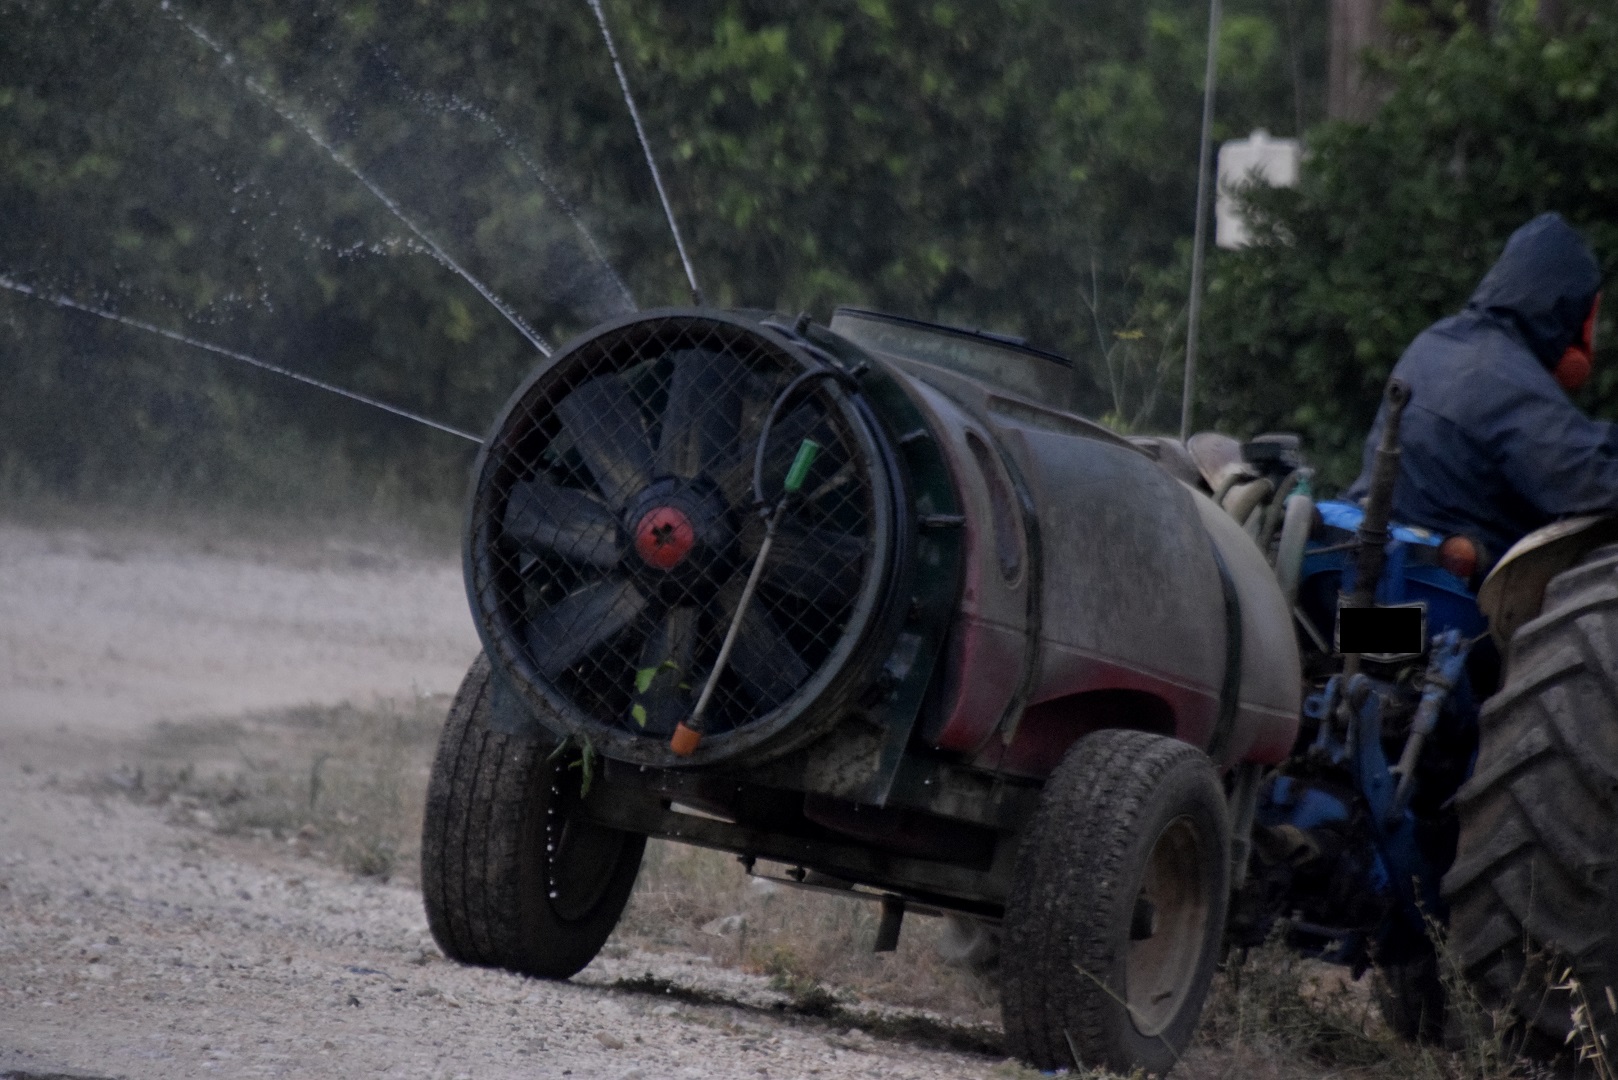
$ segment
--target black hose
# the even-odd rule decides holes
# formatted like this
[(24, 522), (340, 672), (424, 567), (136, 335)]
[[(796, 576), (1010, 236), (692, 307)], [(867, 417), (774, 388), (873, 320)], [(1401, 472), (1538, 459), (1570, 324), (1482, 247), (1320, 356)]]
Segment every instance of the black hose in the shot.
[(825, 366), (806, 371), (795, 377), (777, 396), (766, 416), (756, 448), (753, 475), (753, 492), (755, 509), (764, 510), (770, 505), (763, 489), (763, 473), (768, 440), (772, 427), (787, 404), (808, 384), (818, 379), (831, 379), (851, 389), (857, 388), (857, 382), (853, 375), (837, 367)]

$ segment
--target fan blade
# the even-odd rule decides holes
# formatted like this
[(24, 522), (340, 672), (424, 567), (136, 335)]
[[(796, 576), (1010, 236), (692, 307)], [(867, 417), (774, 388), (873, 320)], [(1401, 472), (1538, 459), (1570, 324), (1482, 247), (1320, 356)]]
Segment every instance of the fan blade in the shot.
[(661, 736), (672, 734), (679, 722), (689, 717), (691, 708), (688, 680), (697, 633), (698, 608), (693, 607), (676, 607), (670, 609), (642, 648), (631, 715), (637, 726), (647, 733)]
[[(767, 498), (775, 498), (781, 493), (786, 475), (804, 438), (812, 438), (824, 448), (836, 445), (835, 433), (818, 410), (808, 405), (799, 405), (777, 419), (770, 432), (763, 469), (764, 489)], [(752, 486), (756, 447), (754, 440), (745, 440), (738, 455), (716, 470), (715, 479), (732, 507), (750, 505), (752, 501)]]
[(621, 632), (633, 622), (645, 607), (646, 599), (629, 581), (608, 579), (592, 584), (569, 595), (537, 615), (527, 626), (526, 638), (536, 668), (544, 678), (554, 678), (595, 648)]
[(614, 375), (591, 379), (566, 396), (557, 406), (564, 430), (578, 449), (601, 493), (613, 509), (621, 510), (627, 500), (650, 482), (652, 450), (639, 407), (631, 391), (621, 377)]
[(739, 434), (742, 402), (741, 383), (735, 362), (708, 351), (689, 350), (674, 354), (675, 368), (662, 418), (662, 428), (656, 460), (658, 474), (693, 478), (732, 452)]
[(853, 600), (859, 590), (865, 565), (866, 544), (858, 538), (823, 529), (783, 523), (778, 529), (765, 565), (764, 576), (771, 584), (796, 594), (824, 611), (840, 608)]
[[(745, 613), (729, 660), (730, 668), (763, 712), (773, 708), (789, 697), (809, 677), (810, 669), (791, 644), (775, 619), (755, 596)], [(741, 589), (741, 579), (739, 575), (721, 594), (722, 604), (727, 613), (723, 626), (734, 616)]]
[(542, 478), (514, 484), (509, 494), (503, 524), (504, 535), (525, 553), (538, 555), (551, 553), (604, 568), (615, 566), (622, 555), (615, 515), (596, 496), (581, 490), (559, 486)]

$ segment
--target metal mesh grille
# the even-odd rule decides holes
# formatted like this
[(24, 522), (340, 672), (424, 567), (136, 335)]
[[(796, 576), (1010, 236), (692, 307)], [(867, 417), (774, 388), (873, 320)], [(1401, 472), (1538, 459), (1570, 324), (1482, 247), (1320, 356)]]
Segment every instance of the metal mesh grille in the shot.
[[(689, 712), (707, 679), (764, 535), (764, 522), (752, 504), (753, 461), (767, 411), (802, 366), (767, 338), (734, 324), (692, 316), (637, 322), (585, 343), (526, 391), (494, 438), (474, 503), (472, 584), (478, 613), (520, 677), (544, 681), (591, 722), (664, 740)], [(741, 633), (704, 720), (710, 734), (736, 729), (781, 708), (826, 662), (843, 634), (871, 568), (873, 519), (872, 467), (823, 384), (786, 407), (771, 429), (763, 474), (765, 496), (775, 499), (803, 439), (822, 447), (797, 501), (781, 522), (756, 596), (742, 616)]]

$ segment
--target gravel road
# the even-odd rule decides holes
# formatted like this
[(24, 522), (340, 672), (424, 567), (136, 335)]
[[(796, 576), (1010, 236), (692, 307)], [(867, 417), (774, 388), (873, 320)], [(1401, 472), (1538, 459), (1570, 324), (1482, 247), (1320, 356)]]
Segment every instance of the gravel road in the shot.
[(366, 881), (275, 847), (169, 823), (160, 809), (122, 798), (97, 779), (165, 721), (185, 722), (280, 706), (451, 692), (476, 649), (455, 561), (362, 546), (307, 543), (290, 548), (131, 531), (42, 529), (0, 524), (0, 1077), (427, 1077), (731, 1078), (978, 1077), (1016, 1074), (990, 1057), (946, 1051), (943, 1042), (889, 1040), (780, 1012), (783, 999), (758, 978), (716, 968), (699, 955), (612, 950), (569, 984), (549, 983), (449, 964), (433, 949), (414, 887)]

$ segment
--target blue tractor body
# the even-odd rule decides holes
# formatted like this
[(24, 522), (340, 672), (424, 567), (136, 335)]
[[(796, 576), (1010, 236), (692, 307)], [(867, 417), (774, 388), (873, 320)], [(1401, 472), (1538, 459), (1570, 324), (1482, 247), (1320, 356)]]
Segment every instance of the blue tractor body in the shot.
[[(1395, 524), (1390, 530), (1391, 536), (1386, 551), (1386, 565), (1377, 589), (1377, 603), (1385, 605), (1416, 603), (1424, 606), (1431, 635), (1450, 629), (1459, 630), (1464, 638), (1475, 638), (1485, 632), (1485, 620), (1477, 605), (1475, 592), (1465, 582), (1439, 564), (1439, 546), (1444, 538), (1424, 529)], [(1303, 563), (1299, 601), (1316, 629), (1329, 639), (1335, 620), (1338, 594), (1353, 589), (1355, 572), (1350, 550), (1344, 546), (1352, 543), (1365, 512), (1358, 505), (1340, 501), (1322, 501), (1316, 505), (1324, 525), (1321, 539), (1311, 543)]]
[[(1363, 655), (1360, 673), (1346, 676), (1333, 669), (1340, 598), (1354, 591), (1356, 534), (1365, 512), (1352, 502), (1324, 501), (1302, 564), (1295, 612), (1304, 638), (1317, 644), (1321, 667), (1310, 675), (1297, 753), (1262, 789), (1257, 810), (1252, 878), (1236, 922), (1240, 942), (1258, 944), (1282, 925), (1289, 944), (1309, 954), (1363, 971), (1370, 963), (1398, 964), (1429, 949), (1429, 921), (1442, 925), (1448, 917), (1438, 884), (1454, 859), (1456, 839), (1452, 797), (1471, 773), (1476, 758), (1479, 704), (1497, 667), (1474, 590), (1439, 563), (1441, 537), (1423, 529), (1392, 525), (1375, 597), (1379, 608), (1416, 608), (1422, 624), (1421, 651)], [(1414, 736), (1417, 746), (1408, 780), (1396, 767)]]

